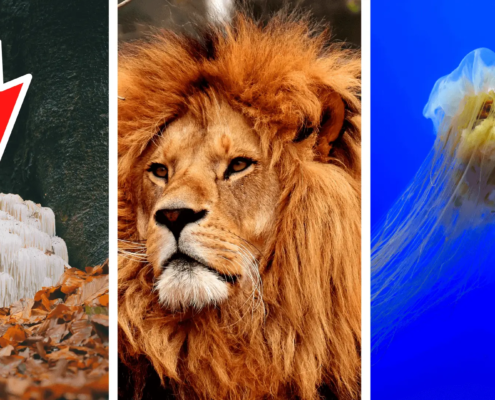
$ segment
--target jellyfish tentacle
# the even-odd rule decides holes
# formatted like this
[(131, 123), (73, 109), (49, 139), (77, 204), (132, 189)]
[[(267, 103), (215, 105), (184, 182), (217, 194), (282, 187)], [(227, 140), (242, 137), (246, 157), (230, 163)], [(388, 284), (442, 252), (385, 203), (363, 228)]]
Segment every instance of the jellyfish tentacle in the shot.
[(460, 296), (473, 288), (494, 271), (488, 266), (495, 265), (495, 113), (495, 53), (483, 48), (468, 54), (454, 73), (437, 80), (423, 114), (432, 120), (436, 134), (435, 144), (410, 185), (391, 209), (382, 224), (372, 235), (371, 276), (372, 349), (375, 351), (390, 340), (398, 328), (420, 315), (424, 311), (447, 298)]

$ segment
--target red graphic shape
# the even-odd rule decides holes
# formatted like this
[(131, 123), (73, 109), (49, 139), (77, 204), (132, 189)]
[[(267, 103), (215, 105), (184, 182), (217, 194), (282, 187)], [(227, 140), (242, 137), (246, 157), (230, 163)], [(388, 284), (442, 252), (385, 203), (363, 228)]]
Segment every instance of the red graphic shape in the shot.
[(4, 134), (13, 112), (15, 106), (19, 97), (23, 85), (22, 83), (13, 87), (0, 92), (0, 143), (2, 142)]
[(19, 78), (13, 80), (7, 83), (3, 83), (3, 68), (2, 61), (1, 40), (0, 42), (0, 162), (2, 158), (14, 126), (16, 120), (28, 89), (32, 78), (30, 74), (25, 75)]

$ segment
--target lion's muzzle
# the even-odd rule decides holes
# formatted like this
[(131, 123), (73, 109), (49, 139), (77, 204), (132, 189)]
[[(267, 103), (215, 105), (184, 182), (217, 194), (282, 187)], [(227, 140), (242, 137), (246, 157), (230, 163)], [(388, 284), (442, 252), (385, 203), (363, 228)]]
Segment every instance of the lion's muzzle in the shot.
[(163, 245), (162, 257), (159, 261), (162, 271), (155, 286), (159, 296), (160, 304), (174, 311), (178, 311), (189, 308), (201, 309), (208, 305), (215, 305), (225, 300), (228, 296), (229, 284), (235, 284), (238, 277), (234, 275), (223, 274), (210, 266), (201, 248), (191, 237), (191, 231), (197, 228), (198, 224), (207, 216), (207, 210), (195, 211), (189, 208), (165, 208), (157, 211), (154, 217)]

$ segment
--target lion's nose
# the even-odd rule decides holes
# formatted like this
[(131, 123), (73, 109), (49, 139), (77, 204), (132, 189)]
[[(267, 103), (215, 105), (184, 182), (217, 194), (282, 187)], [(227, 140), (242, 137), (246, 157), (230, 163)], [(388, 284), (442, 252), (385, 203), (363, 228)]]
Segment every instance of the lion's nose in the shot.
[(163, 209), (156, 212), (155, 217), (156, 222), (160, 225), (166, 226), (173, 234), (177, 241), (179, 238), (180, 234), (186, 225), (196, 222), (202, 219), (206, 214), (206, 210), (204, 210), (197, 212), (191, 209), (184, 208), (180, 209)]

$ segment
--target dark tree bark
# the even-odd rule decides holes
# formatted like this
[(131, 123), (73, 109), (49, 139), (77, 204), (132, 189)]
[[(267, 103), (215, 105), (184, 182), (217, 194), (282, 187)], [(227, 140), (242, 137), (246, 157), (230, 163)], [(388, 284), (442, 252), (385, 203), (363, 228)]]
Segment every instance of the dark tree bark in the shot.
[(32, 74), (33, 79), (0, 166), (0, 192), (11, 192), (52, 208), (56, 214), (57, 234), (66, 240), (69, 249), (70, 265), (81, 268), (103, 262), (108, 256), (108, 2), (99, 0), (70, 1), (2, 0), (0, 4), (0, 37), (3, 49), (4, 78), (6, 82), (28, 73)]

